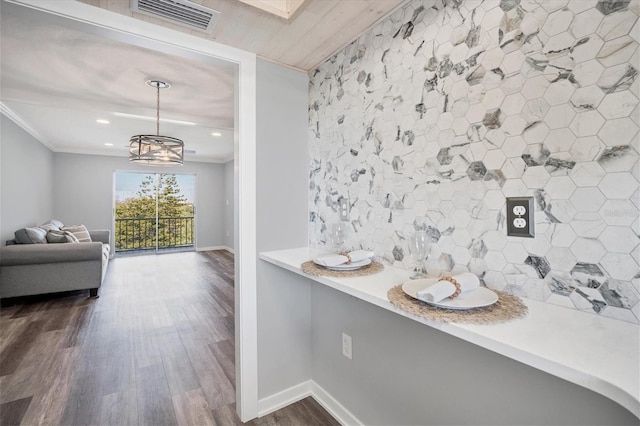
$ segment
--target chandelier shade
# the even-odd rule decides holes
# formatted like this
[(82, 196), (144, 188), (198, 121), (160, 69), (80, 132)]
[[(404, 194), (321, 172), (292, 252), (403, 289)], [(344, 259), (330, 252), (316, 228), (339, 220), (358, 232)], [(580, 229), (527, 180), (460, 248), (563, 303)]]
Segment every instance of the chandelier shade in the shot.
[(130, 163), (157, 166), (165, 166), (182, 165), (184, 160), (184, 141), (173, 137), (159, 135), (159, 93), (160, 89), (170, 87), (169, 84), (161, 81), (151, 80), (145, 83), (157, 89), (156, 135), (135, 135), (130, 138), (129, 145), (129, 159)]

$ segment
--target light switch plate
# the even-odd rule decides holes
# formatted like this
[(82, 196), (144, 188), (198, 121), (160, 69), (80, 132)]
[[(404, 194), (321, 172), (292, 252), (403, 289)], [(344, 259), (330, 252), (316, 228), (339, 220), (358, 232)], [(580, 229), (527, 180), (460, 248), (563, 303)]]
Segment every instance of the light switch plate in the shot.
[(506, 201), (507, 215), (507, 235), (510, 236), (534, 238), (534, 202), (533, 197), (529, 196), (530, 197), (507, 197)]

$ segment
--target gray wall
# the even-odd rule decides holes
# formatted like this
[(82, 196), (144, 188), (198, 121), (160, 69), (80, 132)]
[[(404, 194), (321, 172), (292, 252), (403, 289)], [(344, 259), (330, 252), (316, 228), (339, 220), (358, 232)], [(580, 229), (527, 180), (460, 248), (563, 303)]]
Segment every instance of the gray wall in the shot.
[(234, 196), (234, 161), (233, 160), (224, 164), (224, 198), (223, 202), (224, 214), (224, 236), (225, 246), (234, 250), (235, 253), (234, 231), (235, 227)]
[[(386, 310), (321, 285), (312, 285), (312, 379), (367, 425), (435, 425), (462, 424), (521, 425), (525, 424), (548, 425), (591, 425), (638, 424), (638, 420), (627, 410), (601, 395)], [(353, 360), (349, 360), (341, 354), (341, 332), (352, 335)], [(299, 285), (307, 285), (309, 280), (298, 277)]]
[(52, 218), (53, 214), (53, 184), (51, 179), (53, 166), (53, 153), (47, 148), (5, 116), (0, 114), (1, 119), (0, 156), (0, 190), (1, 194), (0, 227), (1, 245), (8, 239), (13, 239), (14, 231), (21, 228), (40, 224)]
[[(257, 251), (264, 251), (307, 246), (307, 166), (308, 162), (307, 131), (308, 78), (305, 74), (258, 59), (257, 67)], [(310, 287), (279, 268), (258, 260), (257, 270), (258, 352), (259, 398), (265, 397), (309, 379), (310, 358)]]
[(64, 223), (73, 224), (83, 223), (90, 229), (112, 229), (113, 189), (113, 174), (115, 170), (153, 172), (168, 172), (196, 174), (197, 248), (202, 248), (225, 245), (224, 234), (224, 226), (225, 214), (223, 202), (224, 198), (224, 165), (192, 162), (177, 168), (155, 168), (131, 165), (126, 158), (118, 157), (61, 153), (55, 153), (53, 162), (54, 216)]

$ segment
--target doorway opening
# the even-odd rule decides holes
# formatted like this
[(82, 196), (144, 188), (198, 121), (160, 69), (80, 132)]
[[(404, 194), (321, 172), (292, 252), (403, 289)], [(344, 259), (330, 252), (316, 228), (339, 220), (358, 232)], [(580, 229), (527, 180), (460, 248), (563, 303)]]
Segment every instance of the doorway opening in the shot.
[(148, 253), (157, 253), (179, 251), (195, 251), (195, 194), (196, 174), (150, 173), (115, 171), (114, 211), (115, 215), (114, 232), (115, 250), (117, 254)]

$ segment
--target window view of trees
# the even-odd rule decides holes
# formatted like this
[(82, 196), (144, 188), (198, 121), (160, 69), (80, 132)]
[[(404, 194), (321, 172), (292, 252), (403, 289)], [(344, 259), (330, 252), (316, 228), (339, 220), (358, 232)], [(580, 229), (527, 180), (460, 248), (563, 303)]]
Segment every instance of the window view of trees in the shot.
[(156, 248), (156, 233), (159, 248), (192, 246), (194, 242), (194, 206), (182, 192), (175, 174), (158, 174), (146, 175), (140, 184), (135, 196), (130, 196), (122, 200), (117, 200), (115, 208), (116, 216), (115, 238), (117, 251), (152, 249)]

